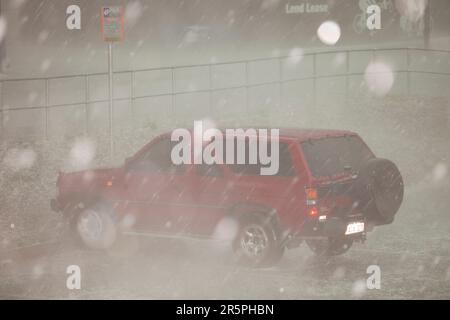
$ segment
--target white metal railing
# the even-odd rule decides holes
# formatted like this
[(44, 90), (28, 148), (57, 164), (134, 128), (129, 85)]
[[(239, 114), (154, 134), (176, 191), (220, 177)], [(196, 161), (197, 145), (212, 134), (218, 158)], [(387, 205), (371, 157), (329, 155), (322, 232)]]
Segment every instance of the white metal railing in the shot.
[[(173, 112), (175, 105), (175, 97), (186, 94), (199, 93), (209, 93), (210, 108), (212, 104), (212, 93), (220, 91), (238, 89), (245, 89), (246, 99), (245, 103), (247, 111), (249, 106), (250, 88), (269, 85), (279, 85), (280, 105), (283, 100), (283, 84), (300, 80), (313, 80), (313, 104), (315, 104), (317, 92), (317, 79), (327, 78), (344, 77), (346, 84), (344, 93), (347, 98), (349, 94), (349, 76), (363, 76), (364, 72), (352, 72), (349, 67), (351, 63), (351, 55), (358, 54), (369, 54), (373, 60), (378, 51), (386, 52), (391, 51), (401, 51), (406, 60), (404, 68), (396, 69), (394, 73), (406, 73), (406, 94), (411, 94), (411, 74), (425, 74), (450, 76), (450, 72), (438, 71), (412, 70), (411, 51), (443, 54), (450, 58), (450, 51), (440, 50), (432, 50), (417, 48), (399, 48), (385, 49), (368, 49), (332, 51), (302, 54), (301, 58), (312, 57), (312, 73), (303, 77), (285, 77), (283, 63), (290, 59), (295, 59), (296, 57), (288, 56), (209, 64), (187, 65), (172, 67), (151, 68), (138, 70), (114, 72), (114, 75), (128, 75), (130, 90), (127, 97), (115, 97), (113, 101), (130, 101), (131, 111), (136, 100), (161, 96), (169, 96), (171, 103), (170, 107)], [(4, 119), (6, 113), (22, 110), (44, 110), (45, 115), (44, 126), (44, 136), (49, 137), (49, 110), (53, 108), (61, 108), (78, 105), (85, 107), (85, 127), (88, 132), (88, 108), (90, 104), (108, 102), (107, 96), (103, 98), (91, 99), (90, 82), (94, 77), (106, 77), (107, 73), (86, 74), (51, 77), (44, 77), (2, 80), (0, 90), (0, 137), (4, 137)], [(40, 103), (28, 105), (8, 105), (4, 103), (5, 91), (5, 85), (16, 82), (30, 82), (32, 81), (42, 82), (44, 88), (43, 97)], [(76, 102), (60, 103), (52, 103), (52, 93), (50, 89), (50, 82), (66, 79), (82, 79), (84, 86), (84, 93)], [(167, 72), (170, 84), (168, 89), (160, 92), (140, 94), (136, 93), (136, 75), (145, 72)], [(187, 88), (177, 89), (177, 72), (193, 68), (206, 70), (208, 84), (201, 88)], [(240, 67), (243, 74), (243, 83), (232, 85), (216, 85), (213, 74), (216, 68), (234, 65)], [(325, 74), (318, 72), (317, 58), (325, 54), (341, 54), (345, 59), (345, 70), (340, 73), (333, 73)], [(276, 75), (271, 75), (272, 79), (263, 81), (252, 81), (250, 67), (258, 63), (273, 63), (277, 66), (275, 71)]]

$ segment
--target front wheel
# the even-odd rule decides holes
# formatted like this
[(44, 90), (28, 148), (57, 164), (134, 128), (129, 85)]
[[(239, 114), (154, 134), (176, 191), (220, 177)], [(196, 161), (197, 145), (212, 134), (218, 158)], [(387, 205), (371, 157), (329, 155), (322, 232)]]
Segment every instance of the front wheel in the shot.
[(91, 249), (108, 249), (114, 244), (117, 237), (117, 233), (116, 226), (113, 220), (111, 210), (108, 206), (99, 204), (90, 206), (83, 209), (76, 215), (72, 225), (72, 230), (84, 246)]
[(282, 246), (277, 238), (277, 231), (274, 225), (268, 217), (256, 214), (248, 216), (242, 218), (239, 225), (239, 230), (233, 242), (233, 250), (239, 262), (245, 265), (255, 267), (266, 267), (274, 265), (282, 258), (284, 251), (284, 246)]
[(316, 255), (321, 256), (334, 256), (343, 254), (347, 252), (351, 247), (353, 243), (353, 240), (346, 238), (329, 238), (327, 239), (321, 239), (305, 240), (308, 246)]

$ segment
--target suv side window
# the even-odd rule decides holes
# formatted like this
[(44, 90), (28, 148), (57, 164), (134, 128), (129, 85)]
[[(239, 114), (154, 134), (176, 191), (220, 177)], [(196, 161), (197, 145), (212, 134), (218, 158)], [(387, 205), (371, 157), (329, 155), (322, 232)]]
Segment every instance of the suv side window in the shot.
[[(222, 177), (223, 175), (222, 169), (219, 165), (215, 163), (210, 165), (205, 163), (204, 162), (202, 158), (202, 163), (200, 164), (195, 164), (194, 166), (196, 175), (206, 177)], [(204, 145), (203, 150), (204, 152), (206, 145), (205, 147)]]
[(149, 148), (140, 158), (135, 160), (131, 165), (130, 170), (159, 173), (176, 174), (183, 174), (185, 170), (185, 165), (177, 165), (173, 164), (171, 157), (172, 143), (169, 137), (163, 138), (151, 146)]
[[(237, 162), (238, 142), (238, 138), (234, 137), (234, 151), (234, 157), (233, 164), (228, 164), (228, 165), (232, 172), (238, 175), (260, 175), (261, 163), (251, 164), (249, 162), (250, 158), (249, 156), (250, 142), (248, 138), (245, 139), (245, 164), (238, 164)], [(226, 153), (226, 149), (224, 146), (224, 161), (227, 157)]]
[[(279, 146), (279, 167), (278, 172), (274, 176), (290, 177), (295, 175), (295, 170), (289, 148), (289, 144), (280, 141)], [(234, 164), (229, 165), (230, 169), (236, 174), (243, 175), (260, 175), (261, 168), (264, 167), (261, 163), (253, 164), (249, 164), (249, 141), (247, 140), (245, 144), (246, 159), (245, 160), (246, 164), (236, 164), (237, 159), (236, 152), (237, 152), (236, 139), (235, 140), (235, 153), (234, 151), (235, 157)]]

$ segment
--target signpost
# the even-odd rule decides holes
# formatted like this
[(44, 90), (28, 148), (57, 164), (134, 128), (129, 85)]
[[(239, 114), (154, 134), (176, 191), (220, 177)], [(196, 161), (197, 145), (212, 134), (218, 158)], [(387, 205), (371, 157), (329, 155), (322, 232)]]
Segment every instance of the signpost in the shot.
[(424, 47), (427, 49), (429, 49), (430, 45), (431, 27), (431, 1), (427, 1), (429, 2), (426, 2), (426, 6), (424, 14)]
[(109, 99), (109, 128), (110, 150), (110, 157), (113, 158), (114, 152), (114, 145), (113, 136), (114, 132), (113, 123), (113, 101), (114, 97), (113, 90), (113, 42), (122, 41), (124, 37), (124, 11), (122, 6), (111, 6), (109, 7), (102, 7), (101, 17), (101, 21), (103, 40), (108, 43), (108, 67)]

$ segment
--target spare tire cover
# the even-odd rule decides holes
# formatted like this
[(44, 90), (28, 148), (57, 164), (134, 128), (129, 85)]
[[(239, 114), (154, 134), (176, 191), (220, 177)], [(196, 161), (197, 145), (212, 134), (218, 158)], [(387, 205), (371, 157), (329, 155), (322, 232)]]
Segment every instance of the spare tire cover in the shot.
[(375, 158), (369, 160), (362, 168), (355, 183), (355, 191), (360, 207), (368, 219), (380, 224), (392, 223), (395, 215), (399, 209), (403, 199), (404, 187), (402, 177), (396, 165), (392, 162), (385, 159)]

